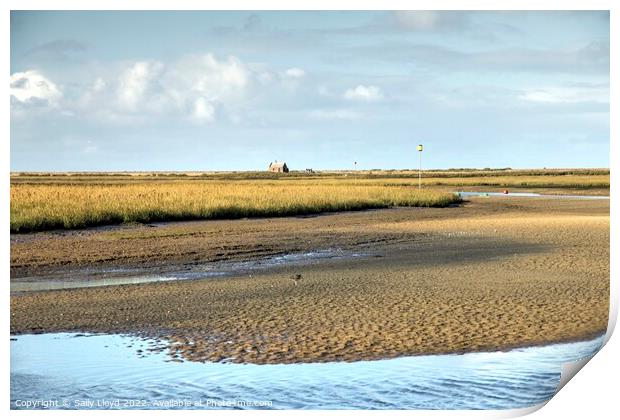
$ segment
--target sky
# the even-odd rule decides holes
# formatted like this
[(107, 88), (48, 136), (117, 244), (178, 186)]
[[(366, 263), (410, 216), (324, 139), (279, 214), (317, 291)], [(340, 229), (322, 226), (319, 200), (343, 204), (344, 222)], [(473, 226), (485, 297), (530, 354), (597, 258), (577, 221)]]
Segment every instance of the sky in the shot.
[(610, 138), (609, 87), (609, 13), (592, 11), (440, 11), (348, 11), (122, 12), (12, 11), (10, 33), (11, 171), (159, 171), (264, 170), (272, 160), (285, 161), (291, 169), (354, 169), (397, 169), (418, 167), (417, 144), (424, 144), (423, 163), (424, 168), (469, 168), (608, 167)]

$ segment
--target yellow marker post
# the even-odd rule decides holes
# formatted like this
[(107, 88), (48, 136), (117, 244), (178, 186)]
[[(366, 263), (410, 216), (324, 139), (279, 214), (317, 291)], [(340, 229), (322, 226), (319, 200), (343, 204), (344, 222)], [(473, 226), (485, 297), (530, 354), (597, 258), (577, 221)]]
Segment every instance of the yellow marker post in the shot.
[(422, 160), (422, 156), (423, 146), (424, 145), (420, 144), (417, 146), (417, 150), (419, 153), (419, 189), (421, 189), (421, 178)]

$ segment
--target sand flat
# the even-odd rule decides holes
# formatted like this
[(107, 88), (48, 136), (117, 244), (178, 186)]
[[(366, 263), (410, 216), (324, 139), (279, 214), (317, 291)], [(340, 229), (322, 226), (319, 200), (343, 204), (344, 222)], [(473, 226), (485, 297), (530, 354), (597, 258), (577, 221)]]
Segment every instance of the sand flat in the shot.
[(609, 305), (609, 201), (480, 198), (455, 208), (437, 209), (408, 208), (325, 215), (317, 217), (181, 223), (11, 236), (11, 278), (71, 272), (79, 268), (142, 267), (156, 271), (160, 265), (200, 263), (223, 260), (244, 260), (281, 253), (333, 247), (372, 250), (371, 256), (295, 267), (281, 266), (255, 274), (214, 279), (19, 294), (11, 297), (11, 329), (12, 333), (66, 331), (125, 332), (169, 339), (171, 352), (189, 360), (277, 363), (375, 359), (409, 355), (489, 350), (591, 338), (606, 330)]

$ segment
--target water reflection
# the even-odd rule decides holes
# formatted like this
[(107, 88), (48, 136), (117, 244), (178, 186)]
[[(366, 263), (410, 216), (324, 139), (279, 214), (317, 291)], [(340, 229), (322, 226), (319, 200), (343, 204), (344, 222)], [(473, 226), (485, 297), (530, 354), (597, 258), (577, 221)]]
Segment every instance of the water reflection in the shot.
[[(145, 401), (147, 406), (113, 406), (105, 408), (161, 408), (161, 404), (172, 400), (201, 401), (269, 401), (271, 406), (258, 408), (333, 409), (501, 409), (527, 407), (546, 401), (552, 397), (559, 382), (562, 363), (577, 360), (594, 354), (602, 345), (602, 337), (590, 341), (525, 348), (504, 352), (496, 352), (407, 357), (376, 361), (273, 365), (173, 362), (167, 354), (147, 351), (157, 343), (126, 336), (114, 335), (77, 336), (69, 334), (16, 335), (17, 340), (11, 342), (11, 407), (17, 408), (18, 401), (57, 399), (69, 401), (71, 408), (104, 408), (98, 407), (78, 407), (75, 401), (96, 400), (108, 402), (125, 399)], [(191, 404), (183, 408), (211, 408)]]

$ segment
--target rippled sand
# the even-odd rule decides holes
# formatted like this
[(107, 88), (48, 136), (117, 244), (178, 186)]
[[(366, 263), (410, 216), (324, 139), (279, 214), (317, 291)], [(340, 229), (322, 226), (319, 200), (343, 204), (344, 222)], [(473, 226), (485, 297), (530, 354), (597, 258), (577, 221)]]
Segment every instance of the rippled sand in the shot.
[(396, 209), (298, 218), (179, 223), (164, 226), (13, 236), (11, 246), (12, 278), (63, 273), (87, 266), (101, 268), (142, 266), (156, 271), (159, 264), (190, 264), (221, 259), (244, 260), (268, 254), (334, 247), (372, 251), (367, 257), (317, 263), (306, 266), (278, 267), (261, 272), (216, 279), (31, 293), (11, 296), (11, 329), (12, 333), (55, 331), (131, 332), (170, 339), (170, 350), (178, 359), (270, 363), (374, 359), (406, 355), (491, 350), (593, 337), (606, 330), (609, 302), (609, 202), (567, 200), (479, 198), (457, 209)]

